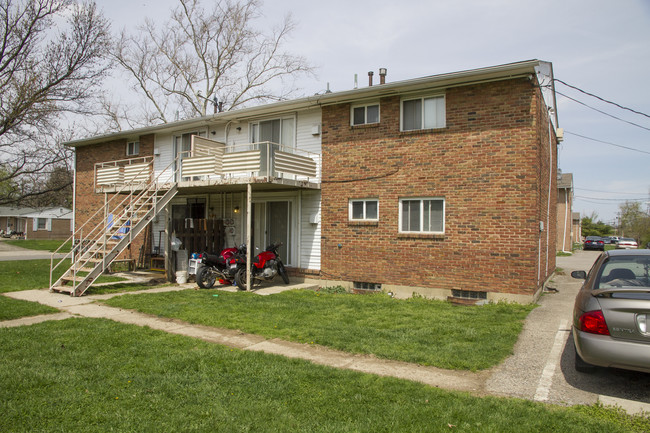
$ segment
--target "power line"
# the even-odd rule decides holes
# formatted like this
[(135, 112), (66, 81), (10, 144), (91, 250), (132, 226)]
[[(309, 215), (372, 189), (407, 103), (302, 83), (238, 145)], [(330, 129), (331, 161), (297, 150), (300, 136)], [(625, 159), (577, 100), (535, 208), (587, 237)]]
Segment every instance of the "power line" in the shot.
[(642, 193), (634, 192), (636, 193), (624, 192), (606, 191), (600, 190), (596, 190), (584, 188), (574, 187), (574, 189), (579, 190), (594, 192), (604, 193), (617, 194), (636, 195), (640, 195), (644, 193)]
[(621, 198), (622, 199), (606, 198), (590, 197), (586, 197), (575, 195), (574, 198), (577, 198), (585, 200), (589, 200), (608, 201), (619, 201), (617, 202), (626, 201), (647, 201), (648, 199), (647, 197), (643, 198), (635, 198), (631, 199), (629, 198), (625, 199)]
[(606, 103), (610, 104), (625, 110), (650, 118), (650, 115), (635, 110), (618, 104), (614, 102), (607, 100), (596, 95), (585, 91), (579, 88), (569, 84), (559, 79), (554, 78), (554, 81), (564, 84), (566, 86), (576, 90), (582, 93), (595, 98)]
[(560, 92), (556, 90), (556, 93), (569, 99), (588, 108), (607, 116), (623, 122), (640, 128), (645, 130), (650, 131), (650, 128), (640, 125), (636, 123), (625, 120), (613, 115), (603, 111), (590, 106), (589, 105), (571, 97)]
[(625, 149), (642, 153), (646, 154), (650, 154), (650, 152), (634, 148), (621, 145), (614, 143), (601, 140), (589, 137), (579, 134), (568, 131), (565, 130), (565, 134), (573, 135), (581, 138), (601, 143), (606, 144)]

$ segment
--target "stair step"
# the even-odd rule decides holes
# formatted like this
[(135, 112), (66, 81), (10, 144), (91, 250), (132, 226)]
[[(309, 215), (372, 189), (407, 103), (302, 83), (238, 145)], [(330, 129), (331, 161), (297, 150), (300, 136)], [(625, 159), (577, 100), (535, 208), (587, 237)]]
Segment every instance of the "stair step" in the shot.
[(76, 282), (80, 282), (84, 281), (85, 277), (79, 276), (63, 276), (62, 278), (61, 276), (61, 281), (66, 281), (70, 282), (74, 281)]
[(69, 293), (69, 294), (73, 292), (74, 290), (74, 288), (70, 286), (71, 287), (65, 286), (54, 286), (49, 290), (52, 292)]

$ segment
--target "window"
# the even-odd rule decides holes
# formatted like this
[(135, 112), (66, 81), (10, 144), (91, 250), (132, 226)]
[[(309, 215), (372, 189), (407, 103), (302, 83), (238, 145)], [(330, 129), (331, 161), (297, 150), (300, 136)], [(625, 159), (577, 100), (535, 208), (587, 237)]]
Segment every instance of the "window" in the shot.
[(368, 105), (352, 107), (351, 125), (357, 125), (370, 124), (379, 123), (379, 104), (371, 104), (373, 105)]
[(38, 218), (37, 225), (37, 229), (40, 230), (46, 230), (47, 228), (47, 219), (45, 218)]
[(426, 129), (442, 128), (446, 126), (446, 121), (445, 100), (444, 96), (429, 97), (405, 100), (402, 101), (402, 131)]
[(373, 221), (378, 221), (378, 199), (364, 199), (362, 200), (350, 200), (349, 205), (349, 219), (353, 221), (362, 221), (366, 220)]
[(126, 155), (128, 156), (132, 156), (139, 155), (139, 141), (135, 141), (131, 142), (127, 143)]
[(282, 119), (276, 119), (252, 123), (250, 128), (251, 134), (251, 143), (266, 142), (270, 142), (283, 145), (289, 147), (295, 147), (295, 134), (294, 127), (295, 123), (293, 118), (284, 118)]
[(444, 219), (445, 209), (445, 203), (444, 199), (438, 198), (410, 198), (408, 199), (400, 199), (400, 214), (399, 216), (400, 232), (405, 233), (444, 233), (445, 217)]

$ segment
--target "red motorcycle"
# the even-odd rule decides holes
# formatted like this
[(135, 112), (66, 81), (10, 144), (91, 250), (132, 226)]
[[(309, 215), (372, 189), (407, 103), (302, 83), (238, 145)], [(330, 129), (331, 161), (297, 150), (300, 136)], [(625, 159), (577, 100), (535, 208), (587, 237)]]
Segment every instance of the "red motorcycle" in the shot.
[[(289, 284), (289, 278), (286, 270), (278, 254), (278, 250), (282, 243), (276, 243), (268, 246), (266, 250), (255, 256), (251, 268), (251, 287), (259, 286), (261, 282), (273, 279), (276, 275), (280, 275), (285, 284)], [(239, 290), (247, 290), (246, 277), (245, 255), (242, 261), (241, 256), (237, 259), (243, 266), (239, 266), (235, 276), (235, 281)]]
[(223, 284), (231, 284), (238, 268), (234, 265), (236, 257), (243, 255), (245, 256), (246, 246), (227, 248), (221, 251), (220, 255), (210, 254), (205, 252), (200, 255), (200, 260), (203, 265), (196, 274), (196, 282), (199, 287), (208, 289), (213, 287), (217, 279)]

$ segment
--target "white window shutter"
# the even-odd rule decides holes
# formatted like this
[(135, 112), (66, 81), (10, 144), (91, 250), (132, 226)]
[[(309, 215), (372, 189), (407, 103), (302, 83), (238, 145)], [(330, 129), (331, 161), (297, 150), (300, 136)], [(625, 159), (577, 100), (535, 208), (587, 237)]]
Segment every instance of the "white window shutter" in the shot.
[(46, 227), (47, 231), (52, 231), (52, 219), (50, 218), (47, 219)]
[(33, 227), (33, 231), (36, 232), (38, 229), (38, 218), (34, 217), (35, 218), (32, 218)]

